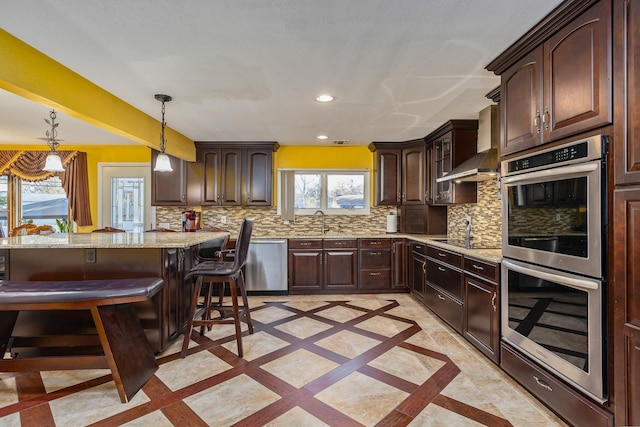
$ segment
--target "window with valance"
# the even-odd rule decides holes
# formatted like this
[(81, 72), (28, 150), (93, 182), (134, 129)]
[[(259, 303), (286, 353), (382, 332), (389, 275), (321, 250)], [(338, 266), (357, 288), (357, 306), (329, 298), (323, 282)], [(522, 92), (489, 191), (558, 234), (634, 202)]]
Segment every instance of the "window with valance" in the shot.
[(64, 150), (58, 150), (65, 172), (52, 172), (42, 171), (48, 151), (22, 150), (0, 150), (0, 175), (12, 176), (18, 179), (26, 181), (43, 181), (55, 176), (58, 176), (67, 195), (71, 217), (79, 226), (88, 226), (92, 225), (90, 208), (87, 166), (87, 156), (85, 152)]

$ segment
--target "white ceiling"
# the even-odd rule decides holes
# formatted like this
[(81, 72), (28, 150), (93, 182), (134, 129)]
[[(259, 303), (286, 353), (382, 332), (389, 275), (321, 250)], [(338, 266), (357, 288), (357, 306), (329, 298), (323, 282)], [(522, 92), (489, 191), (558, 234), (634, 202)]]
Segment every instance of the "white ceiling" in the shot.
[[(561, 0), (285, 0), (32, 0), (3, 2), (0, 27), (147, 114), (160, 120), (160, 103), (153, 98), (155, 93), (170, 94), (174, 100), (165, 105), (167, 125), (193, 140), (274, 140), (283, 145), (319, 145), (347, 139), (351, 145), (363, 145), (373, 141), (401, 141), (425, 136), (447, 120), (477, 118), (477, 112), (491, 102), (484, 96), (499, 84), (499, 78), (483, 68), (556, 6)], [(0, 144), (44, 144), (36, 138), (44, 136), (49, 109), (0, 89)], [(69, 144), (127, 144), (128, 140), (59, 113), (59, 137)], [(332, 104), (315, 103), (314, 95), (327, 91), (337, 98)], [(323, 143), (316, 140), (318, 134), (328, 134), (329, 140)]]

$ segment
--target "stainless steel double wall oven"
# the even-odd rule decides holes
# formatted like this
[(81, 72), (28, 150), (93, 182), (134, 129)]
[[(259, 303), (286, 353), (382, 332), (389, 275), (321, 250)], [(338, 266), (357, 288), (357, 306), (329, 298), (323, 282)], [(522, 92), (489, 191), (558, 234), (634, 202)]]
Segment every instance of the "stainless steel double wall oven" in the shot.
[(606, 400), (604, 373), (605, 356), (604, 351), (606, 308), (606, 239), (607, 233), (606, 158), (607, 138), (601, 134), (503, 161), (501, 165), (501, 190), (503, 207), (502, 330), (504, 340), (601, 403)]

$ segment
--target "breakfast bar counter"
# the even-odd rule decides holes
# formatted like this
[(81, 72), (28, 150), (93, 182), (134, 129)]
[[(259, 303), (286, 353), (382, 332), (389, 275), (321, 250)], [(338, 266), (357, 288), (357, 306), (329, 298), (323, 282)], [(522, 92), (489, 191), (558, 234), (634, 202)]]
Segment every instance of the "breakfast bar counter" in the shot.
[[(183, 282), (183, 276), (193, 265), (198, 244), (220, 237), (221, 233), (212, 232), (182, 233), (147, 232), (143, 233), (100, 233), (74, 234), (58, 233), (47, 235), (18, 236), (0, 239), (0, 256), (4, 256), (5, 262), (4, 280), (19, 281), (70, 281), (154, 277), (162, 278), (165, 284), (161, 291), (147, 301), (135, 304), (135, 309), (154, 352), (161, 352), (183, 333), (187, 321), (191, 292)], [(89, 312), (85, 310), (69, 310), (63, 317), (57, 312), (55, 318), (42, 311), (21, 312), (15, 327), (18, 333), (33, 336), (66, 333), (73, 335), (93, 329), (93, 321)]]

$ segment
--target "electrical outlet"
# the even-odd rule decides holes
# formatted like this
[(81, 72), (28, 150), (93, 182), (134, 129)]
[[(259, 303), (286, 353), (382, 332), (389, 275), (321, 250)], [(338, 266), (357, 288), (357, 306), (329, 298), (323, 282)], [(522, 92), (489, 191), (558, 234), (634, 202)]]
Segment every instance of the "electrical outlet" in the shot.
[(85, 263), (88, 264), (95, 264), (96, 262), (96, 249), (94, 248), (88, 248), (84, 250), (85, 259)]
[(223, 224), (226, 224), (227, 222), (227, 217), (224, 215), (223, 214), (220, 218), (220, 222)]

